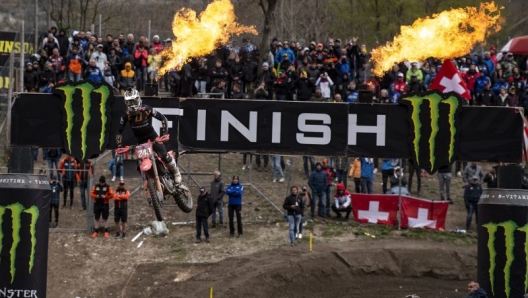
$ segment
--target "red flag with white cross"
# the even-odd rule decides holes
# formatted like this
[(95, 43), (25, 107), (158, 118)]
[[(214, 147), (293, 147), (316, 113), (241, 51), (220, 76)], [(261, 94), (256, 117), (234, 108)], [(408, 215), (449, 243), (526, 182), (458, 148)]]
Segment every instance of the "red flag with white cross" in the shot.
[(389, 225), (397, 225), (398, 201), (398, 196), (390, 195), (360, 194), (352, 194), (352, 206), (354, 218), (361, 223), (373, 223)]
[(447, 213), (449, 205), (449, 201), (434, 201), (412, 197), (402, 196), (402, 211), (401, 226), (411, 228), (424, 228), (440, 230), (444, 230)]
[(443, 93), (453, 92), (458, 93), (462, 97), (471, 100), (471, 96), (460, 74), (450, 59), (445, 59), (442, 66), (438, 72), (436, 76), (431, 83), (429, 89), (434, 90), (438, 90)]

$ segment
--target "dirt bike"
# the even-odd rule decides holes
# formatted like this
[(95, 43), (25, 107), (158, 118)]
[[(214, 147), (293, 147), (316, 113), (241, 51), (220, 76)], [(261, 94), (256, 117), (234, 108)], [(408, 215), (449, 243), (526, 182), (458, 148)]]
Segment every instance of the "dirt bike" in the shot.
[[(186, 184), (182, 180), (179, 184), (175, 182), (172, 176), (161, 159), (153, 149), (153, 144), (150, 140), (146, 143), (134, 146), (128, 146), (116, 149), (116, 153), (121, 154), (134, 150), (137, 158), (140, 163), (139, 170), (144, 173), (147, 178), (147, 186), (151, 199), (151, 203), (158, 221), (163, 221), (161, 210), (164, 199), (173, 196), (179, 208), (186, 213), (190, 213), (193, 208), (193, 201), (191, 193)], [(157, 137), (155, 141), (162, 143), (169, 140), (169, 135), (165, 135), (161, 137)], [(168, 152), (174, 158), (172, 150)]]

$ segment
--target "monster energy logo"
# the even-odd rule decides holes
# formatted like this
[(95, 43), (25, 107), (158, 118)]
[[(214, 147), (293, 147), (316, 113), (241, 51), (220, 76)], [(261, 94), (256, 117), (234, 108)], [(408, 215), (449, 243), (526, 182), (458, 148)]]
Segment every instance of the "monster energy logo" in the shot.
[[(528, 239), (528, 224), (521, 227), (511, 220), (498, 223), (487, 223), (482, 225), (488, 231), (488, 237), (487, 246), (490, 259), (489, 274), (492, 292), (495, 296), (495, 270), (498, 269), (503, 271), (504, 275), (504, 286), (506, 297), (510, 297), (510, 293), (511, 289), (510, 285), (511, 275), (511, 268), (514, 261), (514, 256), (515, 238), (514, 233), (517, 231), (524, 233), (526, 238), (524, 239)], [(499, 228), (503, 232), (504, 238), (505, 260), (504, 268), (498, 268), (496, 263), (497, 253), (495, 243)], [(525, 263), (528, 264), (528, 241), (524, 241)], [(528, 270), (525, 271), (524, 285), (524, 289), (528, 289)]]
[[(56, 92), (65, 97), (64, 106), (66, 125), (66, 145), (69, 155), (76, 151), (75, 145), (73, 141), (73, 137), (75, 133), (80, 133), (80, 159), (84, 160), (90, 156), (87, 156), (88, 148), (88, 127), (92, 119), (92, 94), (96, 93), (100, 95), (101, 99), (98, 112), (102, 128), (99, 134), (98, 147), (100, 152), (105, 149), (106, 131), (106, 127), (108, 122), (107, 115), (107, 104), (111, 96), (111, 89), (105, 84), (101, 84), (94, 86), (93, 82), (82, 82), (79, 84), (67, 84), (56, 87)], [(82, 119), (81, 124), (75, 121), (78, 112)], [(74, 108), (79, 105), (78, 101), (82, 102), (79, 109)], [(80, 98), (76, 97), (77, 91), (80, 91)]]
[[(456, 154), (457, 118), (457, 114), (461, 105), (459, 98), (453, 95), (445, 98), (439, 93), (430, 93), (423, 95), (414, 95), (407, 97), (401, 99), (402, 103), (408, 105), (411, 111), (410, 116), (413, 131), (412, 138), (412, 153), (417, 166), (426, 170), (431, 173), (435, 172), (439, 167), (453, 162)], [(447, 142), (447, 146), (442, 141), (442, 146), (438, 146), (440, 137)], [(425, 142), (428, 144), (428, 150), (420, 145)], [(445, 131), (449, 131), (449, 136), (445, 136)], [(446, 147), (447, 150), (438, 150)], [(429, 114), (428, 118), (423, 114)]]
[(32, 206), (26, 209), (19, 203), (14, 203), (7, 206), (0, 206), (0, 253), (3, 249), (2, 245), (4, 236), (2, 227), (4, 223), (3, 218), (6, 210), (10, 210), (11, 213), (12, 239), (11, 247), (9, 248), (11, 285), (14, 281), (16, 273), (15, 262), (17, 258), (17, 249), (21, 239), (20, 233), (22, 228), (22, 215), (27, 214), (30, 216), (29, 231), (31, 238), (31, 251), (28, 263), (28, 271), (30, 275), (34, 265), (34, 261), (36, 242), (36, 225), (39, 214), (38, 206)]

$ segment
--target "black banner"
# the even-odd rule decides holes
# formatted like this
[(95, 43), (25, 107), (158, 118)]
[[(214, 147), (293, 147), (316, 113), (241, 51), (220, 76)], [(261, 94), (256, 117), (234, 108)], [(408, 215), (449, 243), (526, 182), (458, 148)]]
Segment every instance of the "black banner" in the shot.
[[(169, 119), (171, 141), (166, 145), (170, 149), (176, 149), (178, 144), (175, 137), (179, 132), (179, 141), (184, 148), (192, 151), (235, 152), (255, 152), (285, 154), (343, 156), (363, 156), (383, 158), (412, 158), (411, 124), (406, 106), (386, 104), (356, 104), (245, 100), (192, 99), (181, 100), (170, 98), (142, 97), (143, 102), (159, 110)], [(456, 123), (460, 130), (456, 155), (458, 160), (517, 162), (521, 160), (523, 119), (516, 109), (499, 107), (474, 107), (464, 106)], [(62, 147), (62, 126), (59, 97), (55, 95), (33, 94), (21, 94), (13, 107), (12, 138), (13, 145), (25, 146)], [(112, 127), (109, 133), (110, 138), (107, 148), (115, 148), (115, 136), (120, 117), (126, 109), (122, 97), (116, 97), (111, 108)], [(124, 144), (134, 144), (135, 140), (128, 127), (124, 135)], [(175, 116), (182, 113), (181, 117)]]
[(4, 174), (0, 176), (0, 198), (2, 198), (0, 205), (0, 298), (17, 297), (36, 297), (41, 298), (46, 297), (48, 250), (48, 234), (51, 191), (47, 177), (37, 175)]
[(528, 216), (528, 191), (520, 190), (492, 189), (485, 189), (478, 206), (478, 281), (481, 287), (485, 289), (489, 297), (499, 298), (522, 297), (528, 290)]
[[(22, 93), (13, 106), (12, 115), (12, 144), (19, 146), (33, 146), (63, 148), (64, 146), (63, 135), (65, 132), (61, 110), (61, 96), (50, 94)], [(168, 124), (171, 140), (165, 145), (169, 149), (178, 149), (178, 144), (177, 140), (178, 132), (179, 99), (171, 98), (142, 97), (143, 103), (151, 106), (165, 115), (169, 122)], [(110, 113), (109, 120), (111, 124), (108, 134), (108, 143), (105, 149), (112, 149), (116, 148), (116, 135), (119, 125), (120, 118), (126, 110), (126, 107), (122, 96), (115, 96), (113, 101), (108, 111)], [(128, 124), (123, 134), (123, 145), (129, 145), (136, 144), (136, 140)], [(161, 122), (153, 118), (153, 126), (157, 129), (158, 133), (161, 131)], [(99, 137), (100, 132), (93, 131), (88, 133)], [(76, 136), (81, 136), (79, 131)]]
[(8, 32), (0, 31), (0, 67), (5, 65), (4, 64), (8, 61), (10, 53), (14, 50), (15, 55), (20, 54), (23, 46), (25, 55), (29, 56), (35, 52), (34, 46), (33, 35), (29, 34), (26, 34), (24, 40), (24, 45), (20, 41), (20, 34), (16, 32)]

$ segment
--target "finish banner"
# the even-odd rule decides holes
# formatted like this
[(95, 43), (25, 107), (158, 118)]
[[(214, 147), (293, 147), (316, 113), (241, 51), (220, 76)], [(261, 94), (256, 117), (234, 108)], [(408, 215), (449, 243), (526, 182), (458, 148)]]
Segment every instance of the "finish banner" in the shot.
[(47, 177), (38, 175), (0, 174), (0, 181), (0, 238), (0, 298), (23, 297), (30, 297), (41, 298), (46, 297), (48, 250), (48, 237), (51, 191)]
[(492, 189), (484, 189), (478, 207), (478, 281), (480, 285), (488, 293), (488, 297), (501, 298), (522, 297), (528, 290), (528, 191), (524, 190)]
[[(522, 116), (517, 109), (501, 107), (462, 107), (457, 96), (428, 92), (421, 94), (412, 94), (405, 98), (400, 105), (386, 104), (358, 104), (247, 100), (193, 99), (142, 97), (143, 103), (151, 106), (167, 117), (171, 140), (166, 145), (168, 149), (181, 149), (193, 152), (239, 152), (292, 155), (360, 156), (382, 158), (413, 158), (418, 165), (431, 173), (455, 160), (475, 161), (518, 162), (522, 159), (523, 125)], [(80, 152), (78, 158), (103, 149), (105, 143), (101, 140), (107, 136), (106, 150), (116, 148), (115, 138), (119, 125), (119, 119), (127, 111), (122, 97), (117, 96), (109, 106), (105, 106), (103, 119), (101, 107), (101, 95), (96, 92), (98, 86), (90, 85), (91, 92), (82, 91), (87, 82), (69, 86), (69, 90), (76, 90), (72, 98), (88, 103), (88, 97), (95, 105), (78, 104), (72, 113), (65, 110), (64, 104), (68, 99), (62, 85), (57, 95), (41, 94), (20, 94), (13, 107), (12, 126), (12, 144), (19, 146), (32, 146), (64, 148), (64, 145), (75, 144), (69, 152)], [(111, 124), (105, 132), (90, 129), (91, 122), (99, 123), (103, 120)], [(123, 135), (124, 145), (136, 144), (131, 131), (128, 127)], [(83, 135), (93, 137), (95, 141), (87, 144)], [(159, 120), (152, 120), (156, 131), (160, 128)]]

